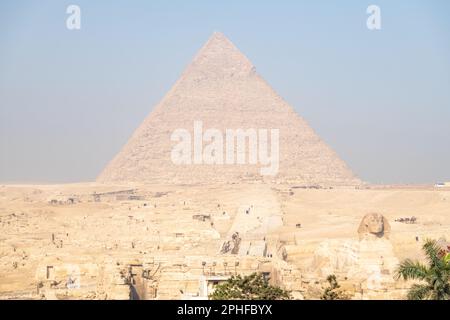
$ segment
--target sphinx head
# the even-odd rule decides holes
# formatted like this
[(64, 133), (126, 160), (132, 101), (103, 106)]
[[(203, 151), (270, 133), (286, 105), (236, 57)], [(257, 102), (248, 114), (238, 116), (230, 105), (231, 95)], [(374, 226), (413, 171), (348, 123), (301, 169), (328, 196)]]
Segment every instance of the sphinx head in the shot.
[(387, 220), (383, 215), (376, 213), (371, 213), (366, 215), (365, 215), (361, 222), (359, 227), (358, 232), (360, 239), (364, 238), (365, 236), (369, 236), (371, 235), (380, 238), (384, 237), (388, 239), (390, 231), (390, 226)]

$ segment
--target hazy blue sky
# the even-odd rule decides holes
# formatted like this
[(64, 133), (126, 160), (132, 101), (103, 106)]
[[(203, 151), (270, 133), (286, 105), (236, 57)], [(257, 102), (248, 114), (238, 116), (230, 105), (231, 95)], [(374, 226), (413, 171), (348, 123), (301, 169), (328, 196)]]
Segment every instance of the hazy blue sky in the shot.
[[(329, 1), (95, 1), (32, 1), (11, 0), (0, 2), (0, 182), (65, 182), (93, 180), (106, 164), (120, 149), (135, 129), (170, 88), (197, 51), (215, 30), (223, 32), (252, 60), (258, 71), (311, 125), (338, 153), (361, 178), (367, 181), (381, 183), (433, 182), (450, 179), (450, 1), (383, 1), (379, 0)], [(366, 27), (366, 8), (371, 4), (380, 5), (382, 15), (382, 31), (369, 31)], [(71, 3), (81, 6), (81, 31), (69, 31), (66, 27), (66, 9)]]

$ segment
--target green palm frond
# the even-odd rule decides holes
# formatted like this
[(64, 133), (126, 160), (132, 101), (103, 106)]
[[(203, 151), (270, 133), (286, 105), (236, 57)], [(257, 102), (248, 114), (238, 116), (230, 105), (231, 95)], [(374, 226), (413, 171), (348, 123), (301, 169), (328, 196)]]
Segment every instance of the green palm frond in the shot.
[(437, 300), (450, 300), (450, 265), (448, 256), (442, 256), (442, 252), (437, 242), (433, 240), (426, 240), (423, 249), (427, 257), (428, 265), (424, 265), (417, 261), (413, 261), (409, 259), (404, 260), (399, 266), (395, 275), (397, 279), (402, 278), (406, 280), (414, 279), (423, 281), (423, 284), (413, 284), (408, 293), (408, 299), (415, 300), (422, 300), (426, 299)]
[(432, 291), (431, 299), (436, 300), (450, 300), (450, 285), (447, 283), (440, 287), (436, 288), (435, 287)]
[(433, 289), (429, 286), (428, 285), (424, 285), (414, 284), (410, 289), (407, 296), (409, 300), (424, 300), (429, 299), (432, 295), (432, 293)]
[(450, 253), (449, 253), (444, 257), (444, 261), (446, 265), (450, 267)]
[(419, 262), (415, 261), (413, 261), (410, 259), (406, 259), (400, 264), (396, 273), (395, 276), (398, 279), (402, 277), (404, 280), (413, 279), (418, 279), (422, 280), (426, 279), (429, 273), (429, 269), (424, 265)]
[(423, 249), (431, 265), (434, 266), (440, 264), (441, 260), (439, 256), (439, 254), (441, 250), (436, 241), (434, 240), (427, 239), (423, 245)]

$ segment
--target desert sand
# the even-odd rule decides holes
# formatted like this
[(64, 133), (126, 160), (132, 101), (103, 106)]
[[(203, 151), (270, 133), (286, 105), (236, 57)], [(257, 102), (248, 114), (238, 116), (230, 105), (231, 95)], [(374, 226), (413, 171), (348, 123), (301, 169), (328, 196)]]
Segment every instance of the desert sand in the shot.
[[(215, 186), (111, 185), (86, 183), (66, 185), (5, 185), (0, 187), (0, 253), (0, 299), (127, 299), (131, 297), (143, 299), (205, 299), (211, 285), (236, 273), (246, 274), (257, 271), (270, 273), (272, 282), (290, 290), (296, 298), (318, 299), (327, 274), (336, 274), (342, 285), (354, 299), (403, 299), (409, 283), (393, 280), (393, 269), (400, 258), (422, 258), (421, 245), (425, 238), (438, 239), (450, 235), (450, 190), (429, 188), (337, 188), (327, 189), (299, 188), (287, 185), (243, 184)], [(390, 225), (389, 238), (359, 239), (358, 228), (363, 217), (372, 211), (382, 214)], [(238, 252), (221, 253), (222, 246), (237, 231), (241, 239)], [(415, 224), (396, 222), (399, 217), (417, 217)]]

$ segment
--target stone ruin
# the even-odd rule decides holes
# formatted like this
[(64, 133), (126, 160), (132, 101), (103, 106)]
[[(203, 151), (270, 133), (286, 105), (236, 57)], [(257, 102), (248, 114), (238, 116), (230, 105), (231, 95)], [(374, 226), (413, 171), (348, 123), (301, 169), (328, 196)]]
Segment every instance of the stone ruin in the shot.
[(207, 220), (211, 221), (211, 215), (199, 214), (197, 214), (192, 216), (193, 219), (196, 220), (204, 222)]
[(236, 233), (233, 233), (231, 240), (224, 242), (220, 251), (221, 254), (225, 254), (229, 253), (234, 254), (238, 254), (240, 249), (240, 245), (242, 240), (238, 232), (234, 232)]

